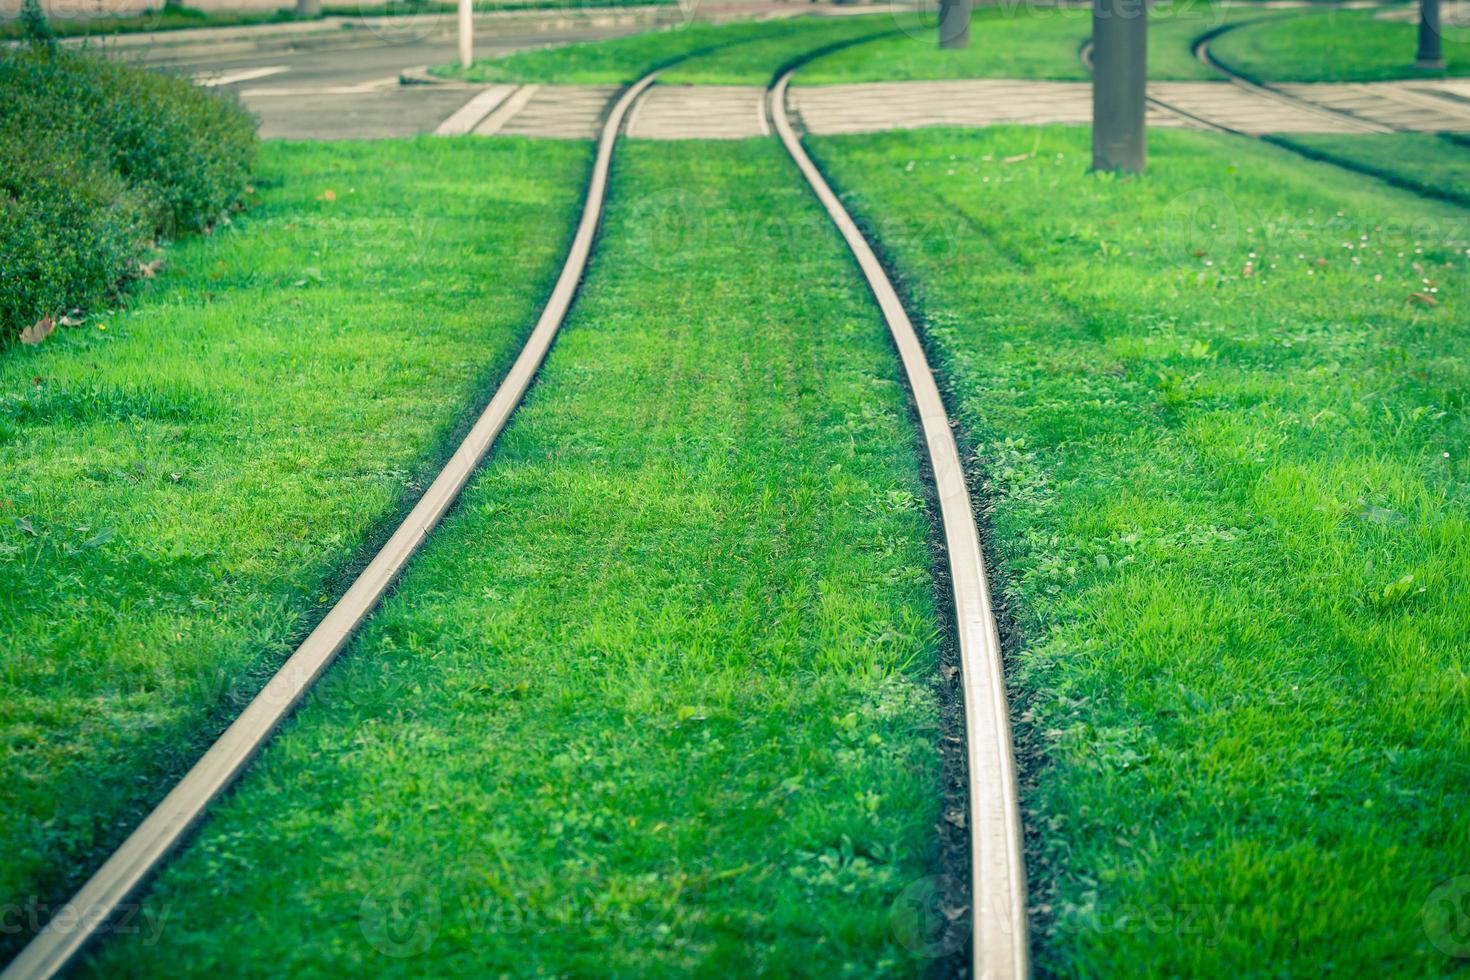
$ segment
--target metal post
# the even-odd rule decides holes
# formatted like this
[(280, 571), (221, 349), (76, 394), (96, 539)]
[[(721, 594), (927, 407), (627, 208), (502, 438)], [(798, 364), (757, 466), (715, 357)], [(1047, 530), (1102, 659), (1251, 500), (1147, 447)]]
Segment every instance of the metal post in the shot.
[(1147, 0), (1093, 0), (1093, 165), (1095, 170), (1141, 172), (1146, 168), (1146, 143), (1145, 110), (1147, 65)]
[(459, 0), (458, 9), (459, 55), (462, 67), (468, 68), (473, 60), (473, 0)]
[(1442, 70), (1446, 67), (1442, 52), (1440, 5), (1439, 0), (1420, 0), (1420, 11), (1416, 67), (1421, 69)]
[(972, 0), (941, 0), (939, 10), (939, 48), (944, 49), (963, 49), (969, 46)]

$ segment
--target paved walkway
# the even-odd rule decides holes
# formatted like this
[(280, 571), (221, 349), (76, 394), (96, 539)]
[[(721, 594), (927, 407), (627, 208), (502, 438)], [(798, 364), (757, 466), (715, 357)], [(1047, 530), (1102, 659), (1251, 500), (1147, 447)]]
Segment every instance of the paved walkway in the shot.
[(663, 139), (696, 138), (717, 139), (767, 136), (771, 133), (764, 105), (764, 90), (759, 87), (731, 86), (667, 86), (655, 85), (637, 104), (626, 128), (627, 135), (634, 138)]
[(1320, 84), (1283, 84), (1276, 86), (1283, 91), (1392, 128), (1431, 132), (1470, 131), (1470, 79), (1446, 82), (1400, 82), (1332, 85)]
[[(999, 80), (904, 82), (798, 87), (791, 89), (792, 109), (808, 131), (817, 134), (840, 134), (939, 126), (982, 126), (1000, 124), (1089, 124), (1091, 119), (1090, 83)], [(1150, 125), (1208, 129), (1201, 119), (1249, 134), (1362, 132), (1351, 121), (1268, 94), (1253, 92), (1223, 82), (1161, 82), (1150, 85)], [(636, 108), (626, 128), (630, 137), (651, 139), (756, 137), (769, 134), (760, 88), (739, 86), (655, 86)], [(1414, 131), (1470, 131), (1470, 81), (1284, 85), (1288, 93), (1351, 113), (1374, 123)], [(472, 129), (477, 133), (589, 139), (614, 89), (603, 86), (508, 86), (484, 111), (485, 122)]]

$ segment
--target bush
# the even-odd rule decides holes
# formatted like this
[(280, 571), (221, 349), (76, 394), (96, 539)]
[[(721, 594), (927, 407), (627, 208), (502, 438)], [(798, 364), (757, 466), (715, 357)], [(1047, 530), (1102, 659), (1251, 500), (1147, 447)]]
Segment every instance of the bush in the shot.
[(0, 344), (37, 319), (104, 300), (126, 277), (150, 238), (205, 228), (238, 198), (253, 162), (255, 136), (253, 119), (233, 100), (195, 87), (187, 80), (114, 63), (87, 54), (36, 47), (18, 49), (0, 58), (0, 233)]
[(53, 315), (107, 298), (136, 257), (150, 232), (141, 193), (127, 187), (119, 176), (81, 156), (57, 156), (0, 132), (0, 343), (13, 339), (21, 329), (45, 315)]

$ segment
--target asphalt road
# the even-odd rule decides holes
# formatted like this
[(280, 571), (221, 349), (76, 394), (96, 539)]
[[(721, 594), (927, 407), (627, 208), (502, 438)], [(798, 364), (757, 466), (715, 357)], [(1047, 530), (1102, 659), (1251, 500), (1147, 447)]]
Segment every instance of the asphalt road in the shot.
[[(366, 35), (361, 44), (307, 50), (271, 51), (170, 64), (170, 68), (234, 92), (259, 118), (263, 138), (310, 139), (364, 139), (398, 137), (430, 132), (476, 93), (468, 89), (398, 84), (399, 73), (406, 68), (450, 62), (457, 58), (457, 41), (441, 30), (419, 40), (387, 39)], [(567, 27), (542, 30), (498, 25), (476, 33), (476, 57), (487, 57), (535, 47), (611, 37), (638, 32), (647, 26)]]

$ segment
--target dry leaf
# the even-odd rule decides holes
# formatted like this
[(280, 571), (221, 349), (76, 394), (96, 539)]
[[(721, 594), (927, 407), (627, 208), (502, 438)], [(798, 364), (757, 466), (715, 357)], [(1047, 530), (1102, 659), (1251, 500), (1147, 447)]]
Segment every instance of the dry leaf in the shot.
[(54, 332), (55, 324), (54, 318), (48, 316), (40, 319), (33, 325), (22, 330), (20, 340), (22, 344), (31, 345), (38, 345)]
[(333, 190), (329, 188), (323, 191), (321, 195), (318, 196), (317, 200), (331, 202), (336, 200), (336, 196)]
[(1025, 153), (1003, 158), (1002, 163), (1007, 165), (1012, 164), (1026, 160), (1034, 155), (1030, 153)]
[(141, 278), (150, 279), (154, 278), (164, 268), (164, 259), (158, 258), (146, 263), (139, 262), (138, 267), (138, 272)]
[(1324, 258), (1317, 258), (1313, 264), (1318, 267), (1324, 267), (1329, 265), (1329, 261)]
[(1254, 267), (1248, 263), (1243, 268), (1241, 274), (1242, 278), (1251, 278), (1254, 274)]
[(1420, 305), (1430, 307), (1437, 305), (1437, 300), (1432, 295), (1422, 292), (1414, 292), (1409, 295), (1407, 302), (1411, 305)]

